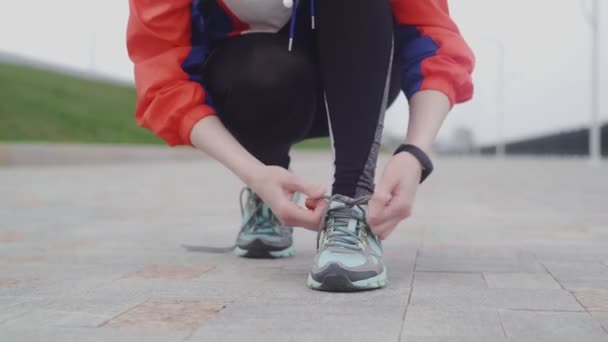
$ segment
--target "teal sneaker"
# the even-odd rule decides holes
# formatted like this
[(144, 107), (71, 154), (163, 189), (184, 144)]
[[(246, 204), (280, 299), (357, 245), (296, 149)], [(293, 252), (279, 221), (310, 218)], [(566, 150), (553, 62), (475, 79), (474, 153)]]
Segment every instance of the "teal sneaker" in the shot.
[(317, 240), (317, 252), (312, 269), (308, 277), (307, 285), (314, 290), (341, 292), (367, 290), (379, 288), (386, 286), (387, 282), (386, 268), (383, 264), (381, 242), (374, 236), (366, 222), (367, 197), (355, 199), (339, 195), (333, 195), (330, 200), (326, 215), (324, 219), (325, 225), (319, 233)]
[(279, 258), (292, 256), (296, 253), (292, 243), (293, 228), (284, 226), (280, 222), (267, 205), (262, 200), (262, 199), (249, 188), (244, 188), (241, 192), (240, 198), (241, 212), (243, 219), (243, 223), (237, 238), (235, 250), (235, 254), (242, 257), (257, 258)]

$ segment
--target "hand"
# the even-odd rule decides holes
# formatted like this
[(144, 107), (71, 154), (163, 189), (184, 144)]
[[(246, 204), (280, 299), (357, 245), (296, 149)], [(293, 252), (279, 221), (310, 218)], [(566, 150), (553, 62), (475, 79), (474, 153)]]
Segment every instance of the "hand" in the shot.
[(382, 240), (387, 238), (401, 221), (410, 216), (417, 189), (420, 181), (422, 168), (418, 160), (413, 156), (406, 152), (402, 152), (392, 157), (392, 158), (385, 167), (383, 174), (375, 192), (368, 203), (368, 221), (374, 234), (376, 234)]
[(296, 191), (308, 196), (307, 203), (320, 203), (325, 193), (325, 187), (309, 183), (283, 168), (275, 166), (265, 166), (260, 170), (256, 171), (249, 185), (264, 201), (283, 224), (288, 226), (308, 228), (315, 231), (319, 229), (321, 221), (324, 205), (317, 205), (308, 208), (304, 208), (293, 202), (292, 198)]

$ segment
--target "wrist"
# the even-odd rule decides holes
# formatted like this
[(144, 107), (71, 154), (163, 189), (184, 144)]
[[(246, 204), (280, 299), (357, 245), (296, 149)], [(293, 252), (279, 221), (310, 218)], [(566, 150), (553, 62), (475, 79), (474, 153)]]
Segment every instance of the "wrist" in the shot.
[(254, 160), (249, 160), (238, 165), (233, 172), (247, 185), (250, 186), (255, 183), (263, 174), (265, 170), (263, 170), (265, 165), (254, 158), (251, 158)]
[(424, 150), (417, 146), (412, 144), (401, 144), (394, 153), (395, 156), (402, 155), (406, 155), (416, 160), (415, 165), (418, 165), (420, 169), (420, 183), (424, 182), (424, 181), (432, 172), (434, 167), (432, 161)]
[(433, 144), (432, 140), (426, 139), (422, 139), (412, 138), (406, 137), (406, 138), (403, 144), (406, 145), (413, 145), (417, 147), (422, 150), (422, 151), (428, 155), (432, 154), (432, 144)]
[(401, 161), (399, 164), (406, 168), (410, 170), (414, 170), (420, 179), (422, 175), (423, 168), (421, 164), (412, 154), (404, 152), (400, 153), (397, 153), (392, 157)]

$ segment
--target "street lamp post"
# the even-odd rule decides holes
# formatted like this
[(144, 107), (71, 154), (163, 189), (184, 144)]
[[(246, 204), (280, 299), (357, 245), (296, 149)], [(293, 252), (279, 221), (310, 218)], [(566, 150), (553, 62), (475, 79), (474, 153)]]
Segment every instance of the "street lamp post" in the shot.
[(492, 44), (496, 46), (496, 66), (495, 104), (496, 118), (495, 122), (496, 126), (496, 142), (495, 157), (500, 158), (504, 157), (506, 153), (506, 145), (504, 133), (505, 117), (505, 93), (506, 71), (506, 49), (503, 41), (499, 38), (488, 36), (480, 36), (481, 40)]
[(498, 48), (497, 52), (498, 54), (497, 58), (496, 95), (496, 106), (497, 116), (496, 120), (497, 130), (496, 156), (500, 158), (505, 156), (506, 152), (506, 147), (504, 134), (505, 106), (505, 48), (503, 42), (500, 40), (495, 40)]
[(496, 149), (495, 156), (501, 158), (505, 156), (506, 152), (506, 145), (504, 133), (505, 117), (505, 93), (506, 71), (506, 49), (503, 41), (499, 38), (488, 36), (482, 36), (481, 39), (486, 42), (491, 43), (496, 46), (496, 66), (495, 104), (496, 118), (495, 122), (496, 126), (496, 144), (495, 142)]
[(601, 158), (601, 137), (600, 126), (601, 126), (599, 114), (600, 108), (599, 98), (600, 76), (600, 24), (600, 15), (599, 0), (591, 0), (591, 8), (585, 13), (591, 27), (592, 35), (591, 68), (591, 118), (589, 130), (589, 154), (591, 162), (598, 162)]

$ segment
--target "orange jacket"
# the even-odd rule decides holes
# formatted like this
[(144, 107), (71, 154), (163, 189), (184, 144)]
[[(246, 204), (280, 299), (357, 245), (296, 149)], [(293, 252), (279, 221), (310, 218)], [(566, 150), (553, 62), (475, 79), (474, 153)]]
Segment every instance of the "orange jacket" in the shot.
[[(190, 133), (194, 125), (202, 118), (216, 114), (201, 79), (201, 74), (206, 59), (214, 45), (227, 37), (254, 32), (276, 32), (289, 21), (290, 11), (282, 7), (281, 1), (262, 0), (245, 2), (238, 0), (129, 0), (130, 12), (127, 34), (127, 45), (130, 57), (134, 64), (135, 81), (138, 97), (136, 115), (138, 124), (153, 131), (170, 145), (190, 145)], [(408, 98), (420, 90), (432, 89), (440, 91), (448, 96), (453, 105), (471, 99), (473, 92), (471, 76), (475, 58), (449, 15), (447, 0), (390, 0), (396, 25), (395, 40), (398, 61), (402, 76), (402, 89)], [(254, 15), (260, 13), (273, 12), (260, 18)]]

